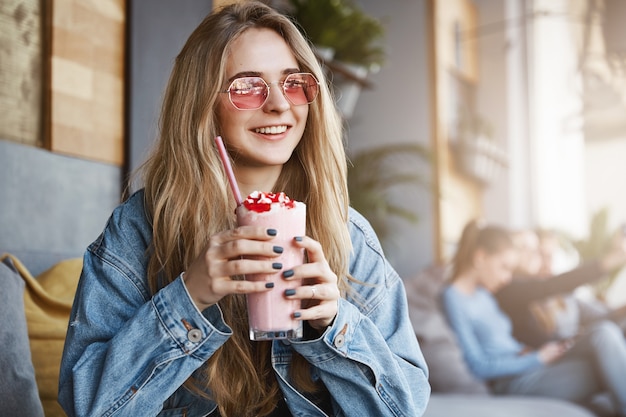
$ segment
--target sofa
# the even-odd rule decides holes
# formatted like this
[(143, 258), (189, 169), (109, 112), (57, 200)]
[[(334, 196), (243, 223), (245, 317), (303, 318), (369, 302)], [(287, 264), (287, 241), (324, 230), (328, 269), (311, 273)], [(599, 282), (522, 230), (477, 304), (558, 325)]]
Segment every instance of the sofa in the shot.
[[(71, 300), (78, 278), (82, 255), (87, 245), (97, 237), (114, 207), (119, 203), (121, 177), (120, 168), (52, 153), (36, 148), (0, 140), (0, 194), (3, 198), (0, 216), (0, 255), (7, 253), (0, 264), (0, 312), (3, 318), (0, 322), (0, 365), (3, 377), (0, 381), (0, 415), (27, 417), (60, 417), (65, 416), (56, 401), (58, 367)], [(430, 380), (434, 391), (425, 417), (501, 417), (593, 417), (591, 413), (580, 407), (551, 399), (500, 397), (491, 396), (485, 386), (472, 378), (463, 365), (459, 350), (455, 346), (454, 339), (436, 305), (436, 293), (439, 286), (437, 271), (433, 268), (406, 282), (411, 309), (411, 317), (430, 369)], [(31, 349), (32, 357), (23, 353)], [(5, 309), (9, 305), (15, 306), (11, 310)]]
[(0, 214), (0, 323), (0, 416), (15, 417), (61, 417), (65, 415), (56, 401), (59, 363), (70, 308), (82, 263), (82, 256), (88, 244), (96, 238), (103, 228), (111, 212), (120, 201), (122, 178), (120, 167), (50, 152), (39, 148), (0, 139), (0, 193), (1, 199)]
[(598, 416), (607, 417), (612, 415), (606, 404), (607, 398), (599, 397), (583, 407), (569, 402), (543, 397), (501, 396), (492, 395), (486, 383), (475, 378), (468, 369), (452, 329), (449, 327), (440, 304), (440, 293), (445, 283), (444, 267), (432, 266), (422, 271), (415, 276), (404, 280), (406, 287), (410, 318), (423, 353), (429, 368), (429, 377), (432, 393), (425, 417), (544, 417), (587, 417)]

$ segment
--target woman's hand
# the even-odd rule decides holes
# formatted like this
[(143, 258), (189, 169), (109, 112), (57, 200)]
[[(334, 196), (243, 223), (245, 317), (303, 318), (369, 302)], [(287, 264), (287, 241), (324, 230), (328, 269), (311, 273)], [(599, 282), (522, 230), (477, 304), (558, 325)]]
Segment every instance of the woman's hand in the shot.
[[(272, 287), (266, 287), (266, 282), (256, 281), (234, 280), (233, 276), (249, 274), (266, 273), (274, 273), (283, 266), (271, 260), (279, 255), (283, 248), (278, 248), (271, 241), (275, 233), (262, 227), (252, 226), (242, 226), (237, 228), (215, 234), (209, 240), (208, 246), (193, 262), (184, 274), (184, 280), (188, 291), (197, 307), (202, 310), (216, 303), (228, 294), (245, 294), (258, 292), (269, 291)], [(269, 258), (265, 260), (242, 259), (243, 255), (250, 256), (261, 256)]]
[(553, 362), (557, 360), (563, 356), (572, 346), (572, 341), (559, 341), (557, 342), (550, 342), (544, 345), (538, 350), (539, 358), (544, 364), (548, 364)]
[[(234, 280), (232, 276), (263, 273), (275, 273), (283, 267), (272, 260), (282, 253), (282, 248), (278, 248), (270, 241), (275, 235), (264, 228), (252, 226), (243, 226), (216, 234), (210, 238), (208, 246), (186, 271), (184, 277), (185, 284), (196, 306), (202, 310), (216, 303), (227, 294), (243, 294), (270, 291), (272, 287), (267, 287), (266, 282), (258, 281)], [(294, 243), (306, 250), (309, 262), (282, 272), (283, 280), (303, 280), (304, 285), (283, 295), (288, 298), (302, 300), (302, 309), (295, 312), (296, 318), (308, 322), (311, 327), (321, 331), (332, 323), (337, 313), (339, 294), (336, 275), (330, 268), (319, 242), (305, 236)], [(264, 256), (267, 260), (244, 259), (243, 256)]]
[(300, 320), (307, 321), (312, 328), (322, 331), (332, 323), (337, 313), (340, 294), (338, 287), (338, 277), (331, 269), (325, 257), (320, 243), (309, 237), (296, 238), (296, 244), (306, 250), (309, 262), (289, 270), (283, 271), (283, 278), (287, 280), (302, 279), (304, 285), (285, 295), (291, 299), (302, 299), (302, 309), (295, 312), (295, 316)]

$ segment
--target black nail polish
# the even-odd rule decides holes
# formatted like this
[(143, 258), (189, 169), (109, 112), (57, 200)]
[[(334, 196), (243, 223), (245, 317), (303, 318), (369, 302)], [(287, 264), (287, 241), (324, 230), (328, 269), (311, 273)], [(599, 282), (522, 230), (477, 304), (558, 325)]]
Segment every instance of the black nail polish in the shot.
[(293, 276), (294, 275), (294, 271), (291, 269), (284, 271), (282, 275), (283, 275), (284, 278), (288, 278)]
[(273, 263), (272, 266), (273, 269), (278, 269), (276, 270), (282, 269), (283, 266), (282, 263), (276, 262), (277, 263)]
[(302, 236), (297, 236), (293, 238), (295, 239), (294, 240), (298, 242), (301, 242), (303, 240)]
[(275, 286), (274, 282), (267, 282), (265, 285), (266, 288), (273, 288)]
[(273, 251), (278, 254), (283, 253), (283, 247), (279, 246), (273, 246)]
[(271, 229), (271, 228), (266, 230), (267, 235), (272, 236), (276, 236), (277, 234), (277, 230), (275, 229)]
[(299, 312), (294, 312), (293, 315), (294, 319), (295, 317), (296, 319), (301, 317), (301, 313)]
[(284, 294), (287, 296), (291, 296), (295, 295), (296, 291), (295, 289), (289, 289), (285, 290)]

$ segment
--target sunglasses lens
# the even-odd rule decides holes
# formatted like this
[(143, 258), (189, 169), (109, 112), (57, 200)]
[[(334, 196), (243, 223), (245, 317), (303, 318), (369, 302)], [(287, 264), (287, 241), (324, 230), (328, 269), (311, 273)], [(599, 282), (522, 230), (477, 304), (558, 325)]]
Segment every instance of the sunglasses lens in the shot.
[(315, 100), (319, 92), (319, 86), (317, 81), (313, 75), (308, 73), (298, 73), (294, 74), (290, 74), (284, 81), (283, 88), (285, 95), (293, 105), (300, 105), (309, 104)]
[[(268, 96), (269, 88), (266, 82), (261, 77), (242, 77), (234, 80), (227, 91), (228, 91), (231, 103), (238, 109), (243, 110), (250, 110), (257, 109), (263, 106)], [(312, 74), (306, 73), (289, 74), (281, 84), (285, 97), (294, 105), (302, 105), (311, 103), (315, 100), (319, 92), (319, 85), (317, 80)]]
[(234, 80), (229, 89), (229, 96), (232, 103), (236, 108), (244, 110), (252, 109), (256, 109), (262, 106), (266, 99), (268, 94), (268, 86), (261, 77), (242, 77)]

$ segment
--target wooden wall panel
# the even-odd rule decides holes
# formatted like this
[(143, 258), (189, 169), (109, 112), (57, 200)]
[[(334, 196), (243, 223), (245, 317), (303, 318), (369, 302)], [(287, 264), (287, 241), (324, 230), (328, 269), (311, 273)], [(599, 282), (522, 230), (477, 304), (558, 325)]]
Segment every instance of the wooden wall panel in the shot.
[(0, 0), (0, 139), (6, 139), (31, 145), (41, 145), (42, 117), (42, 61), (43, 63), (41, 9), (40, 0)]
[(103, 161), (122, 166), (124, 159), (124, 82), (126, 0), (47, 0), (46, 5), (49, 20), (47, 30), (49, 34), (49, 83), (46, 105), (47, 124), (46, 143), (50, 150), (81, 157)]
[(432, 20), (431, 37), (433, 41), (431, 58), (433, 63), (432, 70), (433, 83), (435, 87), (433, 102), (434, 113), (433, 144), (434, 153), (435, 181), (439, 197), (436, 201), (434, 210), (437, 215), (435, 228), (436, 240), (436, 258), (438, 262), (448, 261), (455, 248), (463, 228), (467, 221), (482, 215), (482, 191), (478, 185), (459, 171), (455, 164), (450, 144), (452, 131), (452, 110), (456, 94), (453, 79), (459, 78), (470, 85), (477, 83), (479, 76), (477, 68), (477, 45), (472, 31), (477, 27), (477, 16), (475, 6), (471, 0), (429, 0), (429, 8)]

